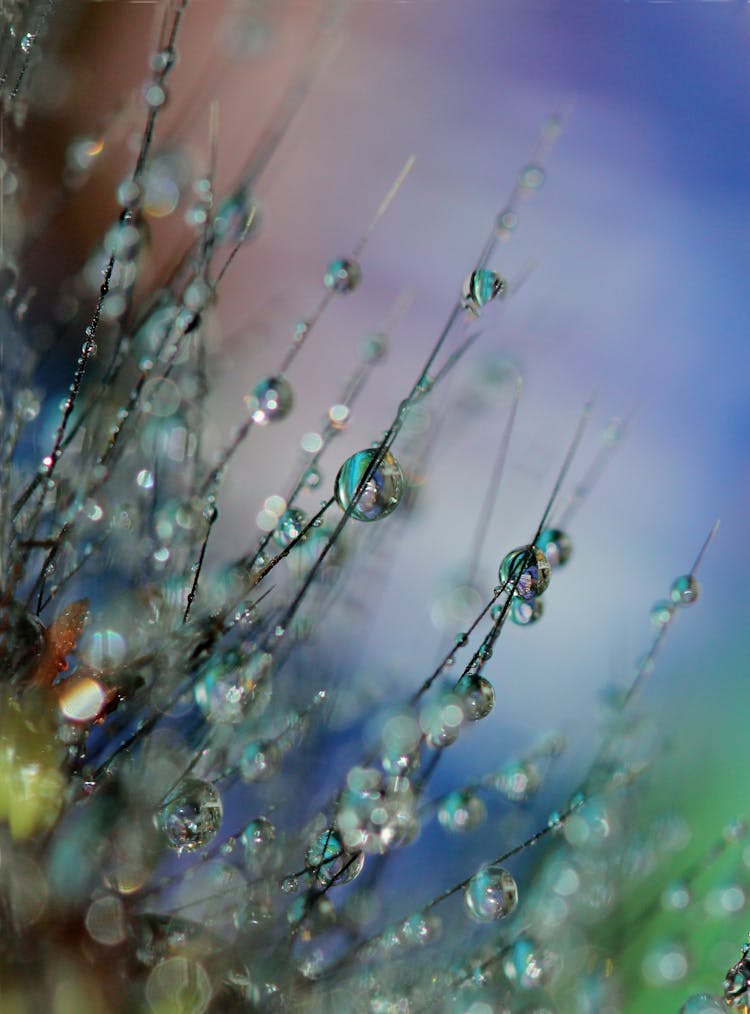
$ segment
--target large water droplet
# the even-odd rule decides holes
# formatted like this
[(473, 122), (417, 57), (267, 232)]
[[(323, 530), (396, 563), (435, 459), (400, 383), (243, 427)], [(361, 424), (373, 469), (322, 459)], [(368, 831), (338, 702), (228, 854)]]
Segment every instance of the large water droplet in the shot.
[(463, 284), (461, 295), (461, 302), (462, 308), (467, 310), (475, 316), (478, 316), (482, 308), (488, 303), (504, 293), (507, 287), (507, 281), (493, 271), (486, 269), (479, 269), (468, 275)]
[(160, 816), (160, 824), (167, 836), (169, 846), (175, 849), (190, 851), (200, 848), (212, 840), (220, 827), (223, 815), (223, 808), (220, 794), (211, 783), (196, 778), (186, 778), (177, 791), (163, 807)]
[(511, 914), (517, 905), (518, 893), (516, 882), (510, 873), (498, 864), (494, 863), (480, 868), (466, 886), (464, 896), (466, 907), (472, 917), (481, 922), (495, 921)]
[(536, 546), (528, 545), (513, 550), (506, 555), (501, 564), (499, 571), (499, 577), (501, 584), (506, 586), (508, 591), (512, 589), (515, 596), (528, 600), (542, 594), (550, 583), (551, 567), (544, 552)]
[(326, 887), (334, 882), (341, 884), (348, 883), (357, 877), (363, 868), (365, 860), (364, 853), (352, 852), (346, 849), (336, 829), (328, 828), (318, 835), (306, 853), (305, 861), (308, 871), (318, 885)]
[(362, 521), (374, 521), (386, 516), (394, 510), (401, 499), (404, 483), (402, 471), (396, 459), (387, 451), (365, 484), (358, 497), (356, 492), (376, 455), (375, 449), (368, 449), (354, 454), (344, 462), (336, 478), (335, 485), (335, 497), (342, 510), (347, 510), (356, 498), (356, 504), (351, 508), (350, 517)]

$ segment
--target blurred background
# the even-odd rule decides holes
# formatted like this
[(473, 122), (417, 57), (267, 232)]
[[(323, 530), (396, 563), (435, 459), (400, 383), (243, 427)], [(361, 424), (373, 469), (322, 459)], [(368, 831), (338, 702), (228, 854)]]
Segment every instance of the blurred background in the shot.
[[(316, 428), (358, 361), (361, 335), (381, 328), (405, 291), (410, 303), (392, 330), (389, 352), (324, 464), (323, 486), (307, 495), (313, 511), (347, 455), (377, 440), (415, 379), (550, 113), (564, 110), (564, 129), (548, 160), (545, 185), (520, 207), (518, 228), (489, 265), (521, 286), (511, 299), (488, 306), (476, 326), (481, 338), (426, 407), (439, 430), (426, 459), (409, 463), (423, 478), (409, 516), (393, 515), (390, 539), (364, 530), (349, 601), (339, 602), (321, 633), (313, 680), (366, 687), (401, 701), (417, 688), (462, 623), (445, 616), (446, 592), (460, 584), (519, 372), (523, 391), (498, 503), (488, 523), (478, 577), (483, 596), (491, 593), (502, 557), (534, 532), (586, 401), (594, 397), (592, 416), (562, 501), (596, 454), (611, 418), (629, 419), (626, 436), (570, 526), (575, 558), (552, 580), (541, 624), (506, 630), (487, 672), (498, 694), (495, 713), (454, 748), (435, 784), (444, 789), (530, 747), (550, 728), (565, 734), (570, 745), (529, 824), (566, 800), (597, 748), (604, 688), (627, 684), (652, 635), (649, 608), (691, 564), (716, 517), (722, 525), (699, 572), (704, 594), (675, 624), (642, 700), (669, 744), (656, 805), (684, 807), (693, 827), (693, 855), (749, 806), (738, 784), (748, 754), (743, 719), (748, 671), (747, 513), (750, 364), (747, 342), (750, 224), (748, 58), (750, 23), (747, 4), (730, 2), (521, 3), (505, 0), (354, 0), (333, 17), (325, 43), (319, 40), (328, 7), (315, 1), (238, 4), (204, 0), (189, 7), (156, 147), (185, 162), (185, 181), (152, 217), (152, 281), (176, 261), (188, 234), (182, 220), (193, 178), (208, 169), (211, 102), (215, 101), (218, 189), (231, 187), (306, 66), (312, 81), (254, 188), (261, 210), (259, 233), (237, 254), (208, 324), (212, 384), (210, 442), (219, 447), (244, 415), (242, 396), (277, 367), (299, 321), (318, 305), (326, 263), (353, 250), (408, 156), (417, 162), (362, 253), (363, 284), (334, 303), (288, 373), (297, 401), (288, 420), (253, 434), (233, 462), (221, 494), (211, 562), (216, 566), (249, 549), (260, 535), (255, 521), (266, 497), (287, 487), (300, 437)], [(96, 175), (54, 208), (50, 226), (24, 256), (46, 311), (116, 213), (115, 188), (130, 164), (128, 138), (141, 113), (130, 92), (139, 89), (162, 10), (149, 3), (89, 3), (70, 24), (59, 61), (36, 86), (43, 103), (31, 123), (36, 205), (52, 202), (71, 140), (88, 133), (107, 137)], [(699, 987), (716, 991), (742, 940), (735, 924), (717, 923), (690, 972)], [(676, 1010), (692, 979), (684, 979), (672, 993), (647, 991), (632, 1012)], [(479, 844), (472, 855), (485, 860), (498, 850)]]

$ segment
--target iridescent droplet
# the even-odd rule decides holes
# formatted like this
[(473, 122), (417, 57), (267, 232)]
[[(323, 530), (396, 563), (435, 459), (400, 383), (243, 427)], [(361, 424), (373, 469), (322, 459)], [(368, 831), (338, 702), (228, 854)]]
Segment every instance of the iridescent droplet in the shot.
[(359, 284), (362, 276), (361, 270), (357, 262), (351, 259), (339, 258), (329, 264), (323, 279), (325, 287), (339, 294), (352, 292)]
[(510, 611), (510, 618), (515, 624), (523, 626), (530, 625), (536, 622), (542, 617), (544, 610), (544, 602), (538, 598), (524, 599), (514, 597), (511, 604)]
[(505, 952), (502, 964), (504, 974), (508, 981), (523, 990), (533, 990), (546, 985), (559, 966), (559, 955), (541, 946), (527, 934), (522, 934)]
[(494, 921), (510, 915), (517, 905), (518, 893), (516, 882), (510, 873), (497, 863), (481, 866), (466, 886), (464, 894), (465, 905), (470, 915), (476, 920), (482, 922)]
[(346, 460), (339, 470), (335, 483), (335, 497), (342, 510), (349, 511), (352, 518), (362, 521), (374, 521), (389, 515), (397, 506), (401, 498), (404, 485), (403, 473), (396, 459), (390, 452), (386, 452), (381, 461), (372, 473), (358, 496), (357, 491), (377, 452), (373, 448), (356, 453)]
[(317, 836), (305, 855), (305, 863), (308, 871), (318, 885), (325, 887), (333, 883), (342, 884), (348, 883), (356, 878), (363, 869), (365, 859), (364, 852), (357, 853), (346, 849), (337, 831), (329, 827)]
[(223, 808), (220, 794), (211, 783), (195, 778), (185, 778), (177, 791), (162, 808), (160, 816), (160, 824), (166, 834), (169, 846), (180, 851), (190, 851), (200, 848), (212, 840), (220, 827), (223, 815)]
[(499, 577), (501, 584), (518, 597), (528, 600), (540, 595), (545, 591), (549, 584), (551, 572), (551, 567), (544, 552), (536, 546), (526, 545), (510, 551), (502, 561), (499, 571)]
[(477, 316), (483, 307), (506, 291), (507, 283), (503, 278), (493, 271), (486, 269), (479, 269), (469, 274), (462, 285), (461, 300), (462, 308)]
[(671, 599), (674, 604), (680, 606), (692, 604), (696, 601), (700, 594), (700, 584), (693, 574), (687, 574), (679, 577), (673, 581), (670, 592)]
[(561, 529), (552, 527), (543, 530), (537, 539), (536, 544), (545, 554), (550, 565), (553, 569), (564, 566), (568, 561), (572, 553), (572, 542), (569, 536)]
[(281, 375), (266, 378), (256, 385), (252, 395), (249, 399), (249, 405), (254, 423), (264, 425), (272, 421), (278, 421), (286, 417), (292, 409), (294, 400), (293, 392), (288, 380)]

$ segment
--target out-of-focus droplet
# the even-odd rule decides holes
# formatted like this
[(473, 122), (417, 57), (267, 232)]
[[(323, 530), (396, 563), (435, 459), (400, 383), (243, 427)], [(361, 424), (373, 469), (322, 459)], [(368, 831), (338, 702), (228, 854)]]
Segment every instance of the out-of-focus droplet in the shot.
[(258, 426), (284, 419), (292, 409), (294, 401), (293, 392), (288, 380), (280, 375), (266, 378), (256, 385), (252, 395), (247, 401), (254, 421)]
[(534, 164), (529, 164), (522, 169), (519, 175), (519, 186), (524, 190), (536, 190), (541, 188), (545, 181), (545, 171), (541, 166)]
[(678, 606), (690, 605), (696, 601), (700, 594), (700, 584), (693, 574), (687, 574), (679, 577), (673, 581), (670, 592), (670, 596), (673, 603)]
[(691, 995), (680, 1008), (679, 1014), (727, 1014), (727, 1008), (725, 1003), (720, 999), (705, 993)]
[(438, 820), (442, 827), (451, 832), (464, 832), (472, 830), (482, 824), (486, 817), (486, 808), (480, 797), (474, 792), (467, 790), (458, 790), (448, 794), (443, 800), (438, 810)]
[(246, 239), (254, 237), (260, 229), (262, 221), (262, 217), (259, 205), (248, 189), (244, 187), (240, 187), (225, 198), (219, 204), (214, 219), (214, 236), (218, 242), (236, 244), (245, 236)]
[(351, 292), (360, 284), (362, 276), (361, 269), (355, 260), (344, 258), (339, 258), (330, 263), (324, 276), (324, 285), (329, 289), (337, 293), (342, 294)]
[(668, 600), (658, 600), (652, 607), (650, 613), (650, 620), (655, 627), (663, 627), (670, 621), (674, 613), (675, 607), (674, 603)]

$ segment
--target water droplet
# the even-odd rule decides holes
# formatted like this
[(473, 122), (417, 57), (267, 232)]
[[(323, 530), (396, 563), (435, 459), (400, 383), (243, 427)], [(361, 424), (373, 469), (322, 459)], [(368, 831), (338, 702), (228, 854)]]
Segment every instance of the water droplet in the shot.
[(117, 191), (117, 199), (121, 206), (125, 208), (132, 208), (138, 205), (142, 196), (142, 189), (138, 183), (130, 177), (126, 177), (120, 184)]
[(21, 418), (25, 422), (31, 422), (38, 416), (40, 409), (40, 403), (39, 399), (32, 390), (25, 388), (18, 392), (16, 399), (16, 408)]
[(497, 218), (495, 227), (497, 236), (500, 241), (507, 241), (516, 228), (518, 223), (518, 217), (514, 212), (507, 210), (500, 213)]
[(174, 49), (170, 48), (157, 51), (150, 57), (150, 65), (152, 70), (156, 73), (163, 74), (170, 69), (176, 61), (176, 53)]
[(487, 679), (480, 675), (467, 674), (461, 677), (456, 686), (455, 693), (461, 703), (466, 721), (477, 721), (483, 719), (491, 712), (495, 702), (495, 695), (493, 686)]
[(341, 884), (349, 883), (357, 877), (364, 867), (365, 858), (364, 853), (352, 852), (346, 849), (336, 829), (328, 828), (318, 835), (306, 853), (305, 864), (311, 876), (319, 886), (326, 887), (334, 882)]
[(518, 893), (516, 882), (509, 872), (499, 865), (494, 863), (480, 868), (467, 884), (464, 894), (465, 905), (470, 915), (476, 920), (482, 922), (494, 921), (510, 915), (517, 905)]
[(689, 970), (689, 962), (687, 953), (682, 945), (674, 942), (659, 944), (646, 954), (642, 963), (642, 971), (645, 980), (655, 986), (662, 986), (678, 982), (685, 978)]
[(152, 109), (159, 109), (166, 103), (166, 91), (161, 85), (155, 82), (151, 82), (144, 87), (144, 98), (147, 105)]
[(340, 294), (352, 292), (359, 284), (362, 276), (360, 267), (356, 261), (345, 258), (333, 260), (329, 265), (323, 279), (325, 287)]
[(507, 283), (503, 278), (493, 271), (486, 269), (479, 269), (468, 275), (463, 284), (461, 295), (461, 304), (463, 309), (467, 310), (475, 316), (478, 316), (482, 308), (497, 297), (503, 295), (507, 288)]
[(401, 938), (405, 944), (413, 944), (423, 946), (437, 939), (442, 932), (442, 922), (439, 916), (432, 912), (418, 912), (407, 919), (401, 924), (400, 931)]
[(63, 715), (69, 722), (86, 724), (92, 722), (99, 716), (107, 701), (107, 692), (100, 682), (92, 677), (84, 676), (79, 677), (74, 676), (61, 683), (58, 695), (58, 704)]
[(281, 891), (286, 894), (292, 894), (297, 892), (299, 888), (299, 883), (297, 878), (293, 876), (287, 876), (281, 881), (280, 886)]
[(296, 508), (290, 508), (282, 513), (279, 519), (277, 527), (272, 535), (279, 546), (285, 547), (289, 546), (293, 541), (299, 537), (308, 519), (304, 511)]
[(294, 400), (292, 388), (287, 379), (281, 375), (265, 378), (256, 386), (249, 400), (249, 405), (254, 423), (264, 425), (271, 421), (278, 421), (286, 417), (292, 409)]
[(559, 966), (559, 956), (553, 952), (542, 947), (528, 935), (524, 934), (519, 937), (507, 950), (503, 958), (502, 967), (508, 981), (524, 990), (531, 990), (546, 985)]
[(362, 344), (362, 358), (367, 363), (373, 364), (379, 361), (386, 355), (388, 346), (388, 339), (386, 334), (382, 333), (375, 333), (367, 335)]
[(661, 907), (667, 911), (684, 911), (690, 904), (692, 899), (690, 891), (687, 885), (680, 882), (668, 885), (661, 894)]
[(427, 744), (435, 749), (441, 749), (450, 745), (456, 740), (465, 717), (461, 699), (457, 694), (443, 694), (438, 699), (427, 702), (423, 707), (419, 717), (420, 725), (424, 733)]
[(66, 163), (69, 170), (80, 173), (88, 170), (104, 149), (104, 144), (101, 138), (89, 136), (81, 136), (71, 141), (66, 151)]
[(242, 752), (240, 762), (240, 772), (243, 780), (250, 783), (268, 779), (275, 775), (281, 762), (281, 750), (276, 742), (258, 740), (249, 743)]
[(340, 795), (335, 823), (342, 842), (350, 852), (384, 853), (391, 848), (406, 844), (415, 838), (419, 828), (416, 812), (416, 800), (409, 781), (404, 777), (386, 777), (377, 769), (357, 767), (349, 771), (346, 788)]
[(160, 824), (166, 834), (169, 846), (180, 851), (190, 851), (200, 848), (212, 840), (220, 827), (223, 815), (223, 808), (220, 794), (211, 783), (196, 778), (185, 778), (177, 791), (163, 807), (160, 816)]
[(525, 760), (519, 760), (510, 762), (504, 766), (494, 780), (493, 785), (495, 789), (511, 801), (516, 802), (524, 801), (537, 791), (541, 783), (541, 775), (538, 767), (533, 762)]
[(278, 855), (276, 844), (276, 828), (267, 818), (259, 817), (249, 823), (240, 836), (240, 841), (244, 851), (245, 862), (252, 872), (257, 872), (274, 863)]
[(339, 431), (345, 428), (349, 419), (350, 414), (350, 410), (348, 406), (341, 404), (336, 404), (331, 406), (328, 413), (330, 424), (334, 429)]
[(26, 54), (30, 53), (33, 47), (36, 37), (35, 33), (27, 33), (21, 38), (20, 45), (21, 50)]
[[(544, 601), (538, 598), (524, 599), (514, 597), (511, 604), (510, 611), (510, 618), (515, 624), (523, 626), (532, 624), (536, 622), (542, 617), (544, 610)], [(501, 610), (495, 605), (492, 612), (497, 608), (499, 613)]]
[[(395, 508), (401, 499), (404, 483), (402, 471), (396, 459), (390, 452), (386, 452), (382, 460), (365, 484), (350, 512), (351, 518), (362, 521), (374, 521), (389, 515)], [(342, 510), (347, 510), (355, 499), (355, 495), (376, 454), (375, 450), (368, 449), (357, 453), (348, 458), (341, 467), (335, 481), (335, 497)]]
[(727, 1008), (724, 1002), (705, 993), (691, 995), (680, 1008), (679, 1014), (727, 1014)]
[(681, 576), (674, 580), (671, 587), (670, 594), (673, 603), (678, 606), (691, 604), (695, 602), (699, 596), (701, 588), (699, 582), (692, 574)]
[(652, 607), (650, 613), (650, 619), (653, 625), (657, 627), (663, 627), (670, 621), (674, 613), (675, 607), (674, 603), (668, 600), (658, 600)]
[(568, 561), (572, 553), (572, 542), (569, 536), (559, 528), (547, 528), (542, 531), (536, 542), (537, 547), (544, 552), (550, 565), (553, 569), (564, 566)]
[(519, 184), (523, 189), (530, 190), (535, 190), (541, 188), (545, 181), (545, 171), (541, 166), (533, 164), (529, 164), (522, 169), (519, 175)]
[(246, 238), (254, 237), (261, 227), (262, 217), (258, 203), (246, 188), (240, 187), (219, 203), (214, 220), (214, 234), (217, 241), (235, 244), (239, 242), (245, 233)]
[(438, 820), (442, 827), (451, 832), (462, 832), (469, 831), (481, 825), (486, 817), (486, 808), (480, 797), (473, 792), (466, 790), (459, 790), (449, 793), (442, 802), (438, 810)]
[(513, 594), (519, 598), (530, 599), (542, 594), (549, 585), (551, 570), (550, 565), (545, 554), (537, 546), (527, 545), (513, 550), (506, 555), (501, 564), (499, 571), (500, 582), (510, 591), (513, 587)]

